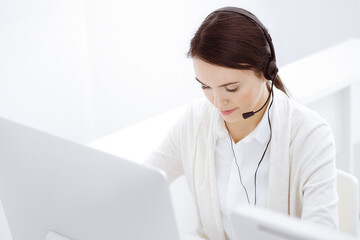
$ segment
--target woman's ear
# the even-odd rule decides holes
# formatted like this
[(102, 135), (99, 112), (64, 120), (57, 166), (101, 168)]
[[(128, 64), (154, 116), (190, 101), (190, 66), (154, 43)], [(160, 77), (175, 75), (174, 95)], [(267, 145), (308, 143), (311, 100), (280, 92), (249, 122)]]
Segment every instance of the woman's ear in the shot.
[(267, 79), (265, 77), (263, 73), (261, 73), (261, 78), (262, 82), (267, 82)]

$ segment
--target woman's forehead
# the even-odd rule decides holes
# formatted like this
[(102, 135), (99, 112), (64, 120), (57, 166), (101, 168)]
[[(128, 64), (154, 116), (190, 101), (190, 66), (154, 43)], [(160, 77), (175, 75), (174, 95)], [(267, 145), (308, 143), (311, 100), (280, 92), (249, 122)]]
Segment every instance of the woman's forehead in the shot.
[(212, 64), (204, 61), (198, 58), (193, 58), (193, 64), (196, 77), (195, 78), (201, 83), (207, 85), (221, 85), (233, 82), (237, 82), (246, 81), (255, 78), (259, 78), (255, 74), (255, 72), (251, 70), (245, 70), (229, 68), (224, 67)]

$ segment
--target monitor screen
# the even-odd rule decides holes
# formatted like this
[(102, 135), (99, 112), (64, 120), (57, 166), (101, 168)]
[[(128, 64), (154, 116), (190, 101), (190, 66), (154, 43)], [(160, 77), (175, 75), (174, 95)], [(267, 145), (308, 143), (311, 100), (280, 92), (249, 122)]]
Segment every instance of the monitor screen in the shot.
[(178, 232), (168, 186), (168, 182), (164, 174), (157, 170), (66, 140), (8, 120), (0, 118), (0, 197), (13, 240), (69, 240), (95, 240), (104, 239), (108, 240), (129, 239), (139, 240), (148, 239), (160, 240), (179, 239)]

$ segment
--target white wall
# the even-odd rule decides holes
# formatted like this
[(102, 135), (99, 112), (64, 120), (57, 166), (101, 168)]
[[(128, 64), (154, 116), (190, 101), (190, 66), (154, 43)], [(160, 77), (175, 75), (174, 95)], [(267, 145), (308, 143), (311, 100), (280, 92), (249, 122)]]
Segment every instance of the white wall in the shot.
[(93, 98), (93, 91), (88, 69), (87, 42), (85, 10), (83, 1), (62, 0), (58, 1), (39, 1), (15, 0), (13, 1), (0, 1), (0, 115), (71, 139), (82, 141), (95, 136), (91, 132), (94, 127)]
[(349, 0), (345, 3), (333, 0), (303, 1), (266, 0), (222, 1), (218, 0), (178, 1), (153, 0), (149, 1), (80, 0), (80, 1), (61, 0), (0, 1), (0, 115), (16, 120), (75, 141), (88, 142), (100, 137), (178, 106), (202, 95), (202, 93), (194, 78), (191, 61), (185, 57), (192, 36), (206, 15), (216, 8), (229, 5), (244, 7), (255, 13), (267, 26), (274, 40), (278, 61), (280, 66), (335, 44), (351, 37), (360, 37), (360, 28), (356, 27), (360, 19), (360, 5), (358, 0)]
[[(360, 144), (360, 102), (360, 82), (358, 82), (354, 87), (354, 91), (352, 95), (353, 99), (353, 103), (358, 103), (352, 107), (354, 110), (352, 120), (354, 128), (352, 131), (354, 132), (352, 141)], [(358, 155), (357, 156), (359, 157), (359, 161), (360, 163), (360, 154)]]

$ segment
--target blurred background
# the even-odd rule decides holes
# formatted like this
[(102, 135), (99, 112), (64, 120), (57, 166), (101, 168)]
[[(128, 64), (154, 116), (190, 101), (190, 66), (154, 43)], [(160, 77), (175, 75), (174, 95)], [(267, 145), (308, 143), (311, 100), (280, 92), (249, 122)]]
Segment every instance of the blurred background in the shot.
[(83, 143), (89, 142), (184, 104), (195, 98), (202, 97), (202, 92), (194, 77), (191, 59), (185, 57), (192, 37), (204, 18), (215, 9), (225, 6), (234, 6), (246, 8), (255, 14), (269, 30), (274, 42), (279, 67), (353, 37), (360, 37), (360, 0), (338, 1), (334, 0), (298, 1), (264, 0), (222, 1), (216, 0), (176, 1), (155, 0), (151, 1), (77, 0), (0, 0), (0, 115), (71, 140)]

